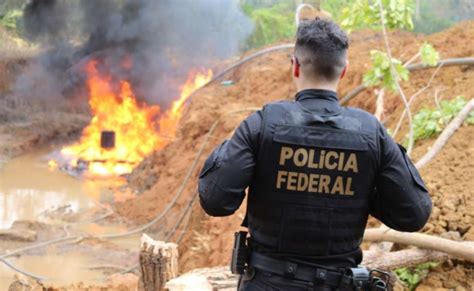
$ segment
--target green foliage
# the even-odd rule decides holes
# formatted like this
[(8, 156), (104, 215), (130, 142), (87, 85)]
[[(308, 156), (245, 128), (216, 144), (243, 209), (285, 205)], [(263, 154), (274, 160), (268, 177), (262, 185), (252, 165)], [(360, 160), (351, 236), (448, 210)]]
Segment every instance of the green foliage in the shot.
[(421, 46), (420, 51), (421, 59), (423, 64), (431, 66), (435, 66), (440, 58), (439, 54), (430, 43), (424, 42), (425, 43)]
[(383, 87), (393, 91), (397, 90), (395, 79), (407, 81), (409, 77), (409, 72), (403, 65), (399, 59), (392, 58), (392, 63), (397, 76), (395, 77), (391, 72), (390, 65), (390, 61), (389, 57), (387, 53), (376, 50), (371, 51), (372, 68), (368, 72), (364, 74), (363, 81), (365, 86), (377, 86), (382, 85)]
[(16, 31), (17, 27), (17, 21), (22, 17), (23, 13), (21, 10), (17, 9), (7, 11), (5, 14), (0, 15), (0, 26), (2, 26), (10, 30)]
[[(342, 27), (349, 31), (359, 28), (368, 28), (377, 29), (381, 27), (381, 18), (378, 0), (354, 0), (351, 6), (345, 7), (342, 11), (341, 23)], [(413, 0), (382, 0), (384, 11), (385, 26), (389, 29), (403, 29), (412, 30), (414, 26), (412, 21), (413, 9)]]
[(247, 48), (254, 48), (269, 44), (287, 38), (294, 37), (296, 31), (296, 27), (294, 21), (294, 4), (290, 1), (283, 1), (269, 7), (256, 8), (249, 4), (242, 4), (243, 11), (253, 20), (255, 27), (254, 31), (247, 41)]
[(322, 1), (321, 6), (321, 8), (331, 14), (333, 19), (338, 23), (342, 22), (344, 18), (341, 16), (343, 16), (341, 12), (345, 7), (347, 7), (353, 3), (353, 0), (333, 0), (329, 1)]
[(420, 3), (420, 10), (417, 18), (415, 16), (415, 26), (414, 31), (428, 34), (440, 31), (445, 29), (460, 21), (474, 18), (472, 0), (422, 0)]
[(428, 262), (419, 265), (413, 268), (405, 268), (407, 267), (395, 269), (394, 271), (398, 278), (407, 285), (410, 290), (415, 290), (418, 285), (428, 274), (430, 270), (439, 264), (435, 262)]
[[(427, 139), (440, 133), (449, 121), (451, 121), (461, 110), (465, 106), (467, 102), (465, 98), (461, 96), (459, 96), (451, 100), (441, 100), (439, 108), (431, 109), (423, 108), (414, 116), (413, 121), (414, 140)], [(472, 111), (466, 121), (469, 124), (474, 124), (474, 112)]]

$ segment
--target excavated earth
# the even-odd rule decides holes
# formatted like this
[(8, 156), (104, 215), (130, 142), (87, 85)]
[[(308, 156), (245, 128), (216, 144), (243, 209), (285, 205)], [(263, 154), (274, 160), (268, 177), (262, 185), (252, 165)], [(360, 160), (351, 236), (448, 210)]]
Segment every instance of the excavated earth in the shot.
[[(163, 229), (171, 229), (182, 211), (196, 192), (198, 174), (207, 155), (224, 139), (230, 137), (233, 131), (250, 112), (251, 107), (260, 107), (267, 102), (293, 98), (295, 91), (290, 75), (290, 50), (276, 52), (257, 58), (226, 75), (222, 80), (232, 80), (232, 85), (216, 82), (196, 93), (187, 104), (176, 139), (164, 149), (149, 156), (128, 178), (130, 188), (138, 195), (134, 198), (115, 205), (115, 212), (137, 225), (149, 222), (167, 208), (182, 187), (182, 192), (175, 205), (161, 222), (147, 231), (155, 239), (162, 239)], [(464, 240), (474, 241), (474, 184), (474, 147), (471, 142), (474, 138), (474, 126), (462, 126), (436, 158), (421, 171), (432, 196), (434, 207), (430, 221), (422, 232), (439, 235), (455, 232)], [(0, 160), (22, 153), (54, 138), (61, 140), (68, 138), (84, 126), (89, 118), (86, 112), (65, 108), (48, 115), (52, 110), (21, 107), (21, 112), (3, 112), (0, 106), (0, 117), (11, 115), (8, 120), (0, 121)], [(180, 259), (180, 271), (185, 272), (195, 268), (225, 265), (229, 263), (234, 233), (238, 229), (245, 211), (245, 202), (235, 215), (223, 218), (213, 218), (206, 215), (195, 202), (188, 223), (182, 224), (171, 240), (175, 240), (184, 232), (183, 240), (179, 243)], [(443, 32), (427, 36), (404, 32), (394, 32), (389, 35), (394, 55), (405, 61), (414, 56), (423, 42), (428, 41), (439, 51), (442, 59), (474, 56), (474, 46), (469, 41), (474, 33), (474, 21), (461, 23)], [(468, 100), (474, 96), (474, 67), (464, 66), (442, 67), (433, 78), (432, 85), (413, 102), (412, 111), (417, 112), (423, 107), (435, 107), (434, 95), (437, 90), (441, 99), (450, 99), (463, 94)], [(341, 85), (339, 95), (344, 96), (352, 89), (361, 84), (363, 74), (370, 66), (370, 49), (384, 49), (382, 33), (370, 31), (360, 31), (351, 34), (351, 46), (349, 54), (350, 70)], [(451, 260), (433, 269), (418, 289), (455, 290), (469, 290), (474, 284), (474, 267), (461, 261)], [(403, 110), (402, 103), (397, 95), (387, 92), (385, 96), (384, 113), (383, 117), (386, 127), (393, 130)], [(412, 72), (409, 80), (401, 85), (409, 97), (426, 85), (435, 70), (428, 69)], [(359, 107), (374, 113), (376, 93), (374, 89), (367, 89), (349, 102), (350, 106)], [(435, 140), (434, 139), (417, 142), (412, 158), (418, 159), (427, 151)], [(21, 70), (24, 60), (0, 61), (0, 72), (7, 70)], [(11, 80), (7, 73), (0, 77), (0, 92), (7, 91)], [(402, 141), (408, 129), (405, 123), (396, 139)], [(220, 117), (220, 122), (207, 140), (207, 132)], [(0, 94), (0, 102), (12, 102)], [(375, 219), (370, 219), (369, 226), (377, 226)], [(185, 179), (190, 170), (191, 174), (189, 181)], [(236, 110), (245, 110), (238, 113), (228, 113)]]
[[(175, 217), (196, 191), (196, 183), (199, 171), (207, 155), (224, 139), (229, 137), (248, 112), (228, 115), (228, 112), (251, 107), (259, 107), (268, 102), (283, 99), (292, 99), (296, 90), (291, 83), (289, 59), (291, 50), (270, 53), (247, 63), (223, 79), (233, 81), (233, 85), (227, 86), (216, 83), (201, 90), (190, 100), (181, 123), (178, 138), (165, 149), (154, 154), (142, 163), (129, 178), (130, 186), (141, 194), (136, 198), (117, 205), (117, 212), (138, 223), (144, 223), (152, 219), (163, 210), (176, 194), (205, 139), (206, 134), (217, 119), (222, 117), (222, 123), (217, 126), (198, 161), (198, 167), (193, 169), (190, 181), (185, 184), (184, 191), (170, 217)], [(434, 204), (433, 214), (423, 232), (440, 235), (450, 231), (457, 231), (464, 240), (473, 240), (474, 192), (474, 165), (473, 126), (463, 126), (435, 159), (421, 172), (430, 190)], [(187, 231), (183, 241), (179, 246), (181, 255), (181, 270), (186, 271), (195, 268), (228, 264), (233, 240), (233, 234), (238, 228), (244, 214), (245, 202), (235, 215), (224, 218), (214, 218), (207, 216), (195, 203)], [(431, 42), (439, 52), (442, 59), (458, 57), (474, 56), (474, 46), (467, 41), (474, 33), (474, 22), (463, 22), (448, 30), (427, 37), (405, 32), (394, 32), (389, 35), (394, 55), (406, 61), (416, 54), (420, 45), (425, 41)], [(470, 98), (474, 97), (474, 67), (454, 66), (440, 69), (433, 79), (431, 86), (413, 101), (412, 111), (416, 112), (423, 107), (435, 107), (434, 94), (438, 90), (440, 99), (450, 99), (460, 95)], [(361, 83), (363, 74), (370, 66), (369, 52), (373, 49), (383, 49), (382, 33), (370, 31), (352, 33), (349, 57), (350, 67), (348, 75), (342, 82), (339, 95), (343, 96)], [(474, 285), (474, 271), (470, 265), (457, 261), (450, 261), (432, 271), (420, 288), (467, 288)], [(393, 129), (403, 109), (402, 103), (396, 94), (388, 93), (385, 98), (384, 122), (387, 127)], [(414, 71), (410, 76), (410, 80), (401, 86), (409, 97), (426, 85), (435, 69)], [(349, 105), (373, 112), (375, 107), (375, 93), (373, 89), (368, 89), (351, 100)], [(413, 154), (415, 160), (426, 152), (434, 140), (418, 142)], [(406, 124), (397, 138), (400, 142), (407, 132)], [(373, 226), (378, 224), (373, 219), (368, 223)]]

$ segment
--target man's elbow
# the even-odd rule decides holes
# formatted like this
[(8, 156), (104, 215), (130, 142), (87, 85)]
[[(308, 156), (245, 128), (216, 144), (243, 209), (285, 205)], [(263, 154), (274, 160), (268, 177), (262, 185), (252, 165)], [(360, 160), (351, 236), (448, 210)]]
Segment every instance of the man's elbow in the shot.
[(428, 200), (422, 205), (415, 210), (417, 211), (413, 211), (410, 218), (404, 221), (398, 225), (399, 226), (394, 228), (399, 231), (410, 232), (416, 232), (421, 230), (425, 226), (429, 219), (431, 213), (432, 207), (431, 200)]
[(211, 201), (202, 198), (201, 194), (200, 196), (200, 204), (205, 213), (211, 216), (218, 217), (228, 216), (233, 214), (236, 210), (229, 209)]
[(219, 191), (217, 187), (210, 187), (210, 184), (206, 183), (200, 183), (203, 181), (200, 181), (198, 189), (199, 195), (200, 204), (202, 208), (208, 215), (217, 217), (228, 216), (233, 214), (236, 210), (236, 209), (228, 205), (229, 203), (225, 201), (228, 195)]
[(412, 232), (419, 231), (425, 226), (428, 221), (429, 220), (432, 209), (432, 204), (431, 200), (427, 200), (427, 201), (420, 209), (416, 216), (416, 221), (414, 224)]

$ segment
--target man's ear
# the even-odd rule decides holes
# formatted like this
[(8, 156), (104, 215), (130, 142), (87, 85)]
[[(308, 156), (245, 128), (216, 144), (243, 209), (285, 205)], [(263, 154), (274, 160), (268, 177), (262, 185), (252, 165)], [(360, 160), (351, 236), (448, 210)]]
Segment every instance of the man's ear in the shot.
[(300, 66), (299, 64), (295, 62), (293, 66), (293, 75), (295, 78), (299, 78), (300, 74)]
[(341, 80), (343, 79), (348, 69), (349, 65), (349, 61), (347, 60), (346, 59), (346, 64), (341, 73), (341, 74), (339, 78)]

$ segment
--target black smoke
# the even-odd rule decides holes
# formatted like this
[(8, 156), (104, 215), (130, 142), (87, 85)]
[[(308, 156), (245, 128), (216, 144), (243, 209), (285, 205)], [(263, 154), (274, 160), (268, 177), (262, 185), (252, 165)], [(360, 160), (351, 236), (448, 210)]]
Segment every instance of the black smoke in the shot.
[[(23, 24), (24, 36), (40, 45), (44, 52), (17, 81), (16, 90), (18, 95), (31, 95), (35, 98), (60, 98), (84, 95), (84, 65), (92, 58), (100, 61), (101, 69), (118, 79), (124, 78), (131, 81), (139, 96), (151, 102), (167, 106), (170, 100), (179, 93), (179, 85), (183, 83), (192, 68), (212, 67), (217, 62), (238, 53), (241, 45), (252, 30), (252, 23), (240, 9), (239, 0), (31, 0), (25, 7)], [(122, 65), (125, 59), (130, 60), (133, 65), (129, 67)]]

